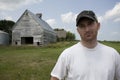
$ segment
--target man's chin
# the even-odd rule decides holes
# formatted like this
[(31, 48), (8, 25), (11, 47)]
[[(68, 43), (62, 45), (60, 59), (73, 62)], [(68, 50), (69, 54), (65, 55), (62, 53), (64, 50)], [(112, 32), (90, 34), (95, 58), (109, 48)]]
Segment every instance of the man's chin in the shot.
[(84, 41), (89, 42), (95, 40), (93, 38), (89, 37), (87, 38), (85, 38)]

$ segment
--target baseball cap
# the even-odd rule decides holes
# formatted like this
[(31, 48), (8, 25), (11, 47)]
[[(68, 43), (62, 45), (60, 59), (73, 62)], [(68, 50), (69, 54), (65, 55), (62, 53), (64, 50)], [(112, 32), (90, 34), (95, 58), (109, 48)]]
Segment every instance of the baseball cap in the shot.
[(83, 11), (77, 15), (76, 22), (76, 26), (78, 26), (79, 22), (82, 18), (88, 18), (93, 20), (97, 22), (98, 22), (97, 18), (94, 12), (90, 10), (85, 10)]

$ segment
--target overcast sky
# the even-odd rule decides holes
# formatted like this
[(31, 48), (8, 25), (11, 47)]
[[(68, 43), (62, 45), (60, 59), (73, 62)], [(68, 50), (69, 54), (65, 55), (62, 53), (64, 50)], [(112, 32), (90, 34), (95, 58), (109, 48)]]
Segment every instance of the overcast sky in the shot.
[(120, 41), (120, 1), (118, 0), (0, 0), (0, 20), (4, 19), (11, 20), (15, 21), (16, 22), (20, 17), (26, 9), (27, 9), (34, 13), (34, 14), (38, 13), (42, 13), (43, 14), (42, 18), (53, 28), (64, 28), (65, 30), (73, 32), (76, 36), (76, 39), (80, 39), (80, 38), (76, 30), (75, 19), (76, 19), (76, 15), (83, 10), (93, 10), (96, 14), (100, 23), (101, 23), (101, 28), (98, 35), (98, 40), (110, 40)]

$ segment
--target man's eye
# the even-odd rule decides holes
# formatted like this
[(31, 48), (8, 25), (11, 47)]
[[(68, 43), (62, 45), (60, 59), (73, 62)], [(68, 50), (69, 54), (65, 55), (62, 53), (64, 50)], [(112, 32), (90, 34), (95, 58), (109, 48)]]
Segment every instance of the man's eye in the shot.
[(93, 21), (89, 21), (88, 24), (88, 25), (92, 25), (94, 22)]
[(79, 25), (80, 28), (84, 28), (86, 26), (83, 25)]

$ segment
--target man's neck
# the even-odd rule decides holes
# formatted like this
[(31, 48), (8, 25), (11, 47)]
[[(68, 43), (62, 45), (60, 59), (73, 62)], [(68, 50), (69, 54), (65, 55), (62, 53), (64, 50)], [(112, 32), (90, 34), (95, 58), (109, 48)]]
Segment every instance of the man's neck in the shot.
[(89, 41), (85, 41), (81, 40), (82, 45), (88, 48), (92, 48), (96, 47), (97, 43), (97, 40)]

